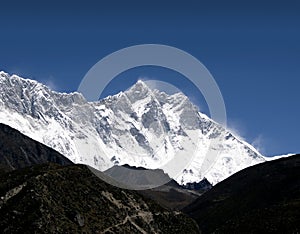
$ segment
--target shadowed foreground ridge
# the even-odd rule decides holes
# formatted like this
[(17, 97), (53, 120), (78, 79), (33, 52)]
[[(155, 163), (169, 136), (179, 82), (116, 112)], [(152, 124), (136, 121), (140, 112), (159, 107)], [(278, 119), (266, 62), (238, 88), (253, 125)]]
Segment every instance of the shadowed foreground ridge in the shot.
[[(151, 170), (140, 167), (134, 167), (127, 165), (121, 166), (115, 166), (105, 171), (105, 174), (113, 178), (121, 184), (122, 188), (126, 188), (130, 189), (132, 184), (137, 188), (144, 188), (144, 190), (137, 190), (138, 193), (144, 196), (153, 200), (162, 206), (168, 209), (176, 210), (180, 210), (190, 204), (200, 196), (206, 191), (212, 187), (210, 183), (206, 180), (201, 181), (198, 183), (188, 184), (185, 186), (180, 185), (174, 180), (169, 177), (163, 170), (159, 169)], [(155, 180), (160, 182), (156, 184), (160, 184), (163, 180), (164, 184), (157, 187), (153, 187)], [(150, 186), (146, 189), (148, 184), (153, 186)], [(139, 170), (139, 173), (133, 173)]]
[(234, 175), (222, 182), (218, 184), (186, 208), (183, 211), (196, 220), (202, 233), (300, 233), (300, 155), (290, 156), (290, 157), (268, 162), (248, 168)]
[(0, 176), (0, 230), (6, 233), (114, 233), (198, 233), (198, 228), (194, 221), (179, 212), (169, 211), (161, 207), (152, 201), (143, 197), (135, 192), (121, 189), (112, 186), (102, 181), (91, 172), (87, 167), (82, 165), (64, 166), (65, 167), (53, 164), (45, 164), (7, 173)]
[(33, 140), (26, 136), (22, 134), (18, 131), (6, 125), (0, 123), (0, 168), (1, 172), (6, 172), (34, 165), (39, 164), (50, 162), (57, 163), (61, 165), (69, 165), (73, 163), (68, 159), (53, 149)]

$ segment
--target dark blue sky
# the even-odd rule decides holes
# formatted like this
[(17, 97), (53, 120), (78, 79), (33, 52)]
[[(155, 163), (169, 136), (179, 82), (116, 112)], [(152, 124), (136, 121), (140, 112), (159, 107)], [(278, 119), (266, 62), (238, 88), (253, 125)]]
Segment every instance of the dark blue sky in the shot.
[[(183, 1), (164, 3), (149, 1), (104, 1), (97, 2), (81, 1), (76, 3), (36, 2), (17, 2), (9, 3), (1, 3), (0, 24), (0, 70), (39, 80), (50, 85), (59, 91), (75, 91), (87, 71), (98, 61), (105, 56), (119, 49), (137, 44), (154, 43), (170, 45), (186, 51), (200, 60), (210, 71), (219, 85), (226, 104), (229, 127), (240, 133), (248, 142), (257, 144), (262, 152), (268, 155), (273, 155), (291, 152), (300, 152), (299, 135), (300, 126), (299, 122), (300, 116), (299, 102), (300, 96), (300, 1), (283, 1), (279, 2), (264, 1), (235, 2), (225, 1)], [(106, 93), (115, 92), (133, 83), (137, 76), (149, 76), (161, 79), (172, 76), (172, 72), (147, 67), (143, 69), (128, 72), (129, 84), (119, 83), (117, 77)], [(190, 88), (188, 83), (184, 83), (185, 91), (197, 102), (198, 95)], [(204, 112), (206, 110), (199, 95), (199, 102)]]

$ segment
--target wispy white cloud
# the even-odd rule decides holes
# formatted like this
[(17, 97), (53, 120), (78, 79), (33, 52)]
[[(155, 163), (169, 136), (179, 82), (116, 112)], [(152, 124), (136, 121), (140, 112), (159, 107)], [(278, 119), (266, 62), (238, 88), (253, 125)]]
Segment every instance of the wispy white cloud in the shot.
[(228, 120), (227, 124), (227, 128), (230, 132), (236, 136), (237, 136), (242, 140), (247, 141), (245, 135), (246, 137), (246, 130), (245, 126), (241, 121), (235, 120)]
[(241, 123), (243, 122), (238, 121), (234, 121), (230, 120), (228, 124), (227, 129), (241, 140), (242, 140), (250, 144), (262, 154), (264, 155), (266, 152), (266, 145), (267, 141), (265, 137), (261, 134), (260, 134), (256, 137), (251, 139), (248, 135), (247, 132), (247, 130), (244, 124)]
[(47, 77), (49, 78), (42, 79), (42, 80), (41, 82), (52, 90), (57, 91), (58, 91), (58, 87), (56, 83), (54, 82), (55, 78), (52, 76)]
[(251, 144), (253, 146), (257, 149), (260, 153), (265, 154), (265, 146), (266, 142), (262, 134), (259, 135), (255, 138)]

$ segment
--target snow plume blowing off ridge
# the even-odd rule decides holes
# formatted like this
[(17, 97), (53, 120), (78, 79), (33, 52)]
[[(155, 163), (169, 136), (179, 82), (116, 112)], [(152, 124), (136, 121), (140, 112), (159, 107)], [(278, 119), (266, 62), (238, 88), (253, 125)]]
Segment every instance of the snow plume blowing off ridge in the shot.
[(80, 93), (59, 93), (51, 90), (37, 81), (27, 79), (1, 72), (0, 77), (0, 121), (20, 131), (24, 134), (58, 151), (75, 163), (83, 163), (103, 171), (115, 165), (122, 165), (127, 164), (152, 169), (161, 168), (179, 183), (198, 182), (206, 178), (213, 184), (220, 182), (234, 173), (242, 169), (258, 163), (264, 162), (265, 158), (251, 146), (212, 120), (204, 114), (200, 113), (184, 94), (178, 93), (170, 95), (157, 90), (151, 90), (144, 82), (139, 81), (128, 90), (95, 102), (87, 102)]

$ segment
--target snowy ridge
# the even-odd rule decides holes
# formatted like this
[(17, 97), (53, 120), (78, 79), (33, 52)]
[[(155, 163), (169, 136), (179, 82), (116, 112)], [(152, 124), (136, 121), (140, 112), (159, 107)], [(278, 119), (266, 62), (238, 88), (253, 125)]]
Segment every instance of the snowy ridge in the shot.
[[(87, 102), (80, 93), (60, 93), (52, 91), (47, 87), (35, 81), (0, 72), (0, 122), (8, 125), (20, 131), (24, 134), (55, 149), (76, 163), (85, 163), (103, 171), (115, 165), (126, 164), (148, 168), (161, 168), (180, 183), (198, 182), (205, 177), (213, 184), (220, 182), (234, 173), (249, 166), (266, 161), (264, 157), (251, 146), (216, 123), (204, 114), (200, 113), (184, 94), (180, 93), (169, 95), (159, 91), (149, 89), (144, 82), (139, 81), (128, 90), (96, 102)], [(190, 160), (186, 167), (176, 171), (165, 166), (176, 157)]]
[(270, 161), (277, 160), (277, 159), (289, 157), (295, 155), (295, 153), (292, 154), (291, 152), (290, 154), (280, 155), (273, 156), (269, 157), (268, 155), (268, 157), (264, 157), (266, 161)]

